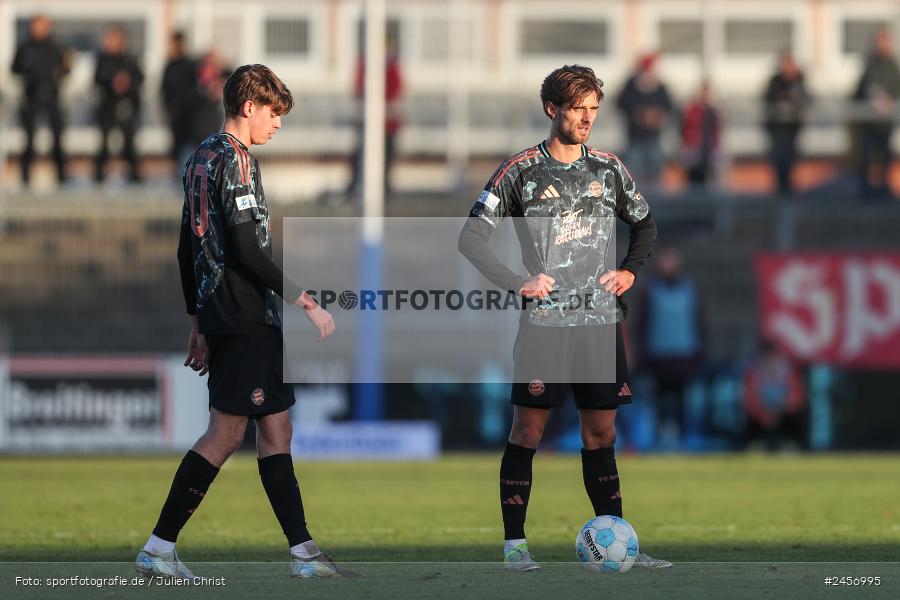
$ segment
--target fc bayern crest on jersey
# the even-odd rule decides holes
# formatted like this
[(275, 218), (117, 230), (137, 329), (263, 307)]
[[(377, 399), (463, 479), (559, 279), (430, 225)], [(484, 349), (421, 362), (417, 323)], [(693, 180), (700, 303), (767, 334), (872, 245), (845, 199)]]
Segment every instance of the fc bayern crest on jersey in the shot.
[(533, 396), (537, 397), (543, 394), (545, 390), (545, 386), (543, 382), (539, 379), (533, 379), (529, 384), (528, 389), (529, 393)]
[(250, 398), (254, 405), (259, 406), (265, 401), (264, 391), (260, 388), (255, 388), (251, 393)]
[(598, 180), (593, 180), (589, 185), (588, 191), (591, 197), (601, 197), (603, 189), (601, 182)]

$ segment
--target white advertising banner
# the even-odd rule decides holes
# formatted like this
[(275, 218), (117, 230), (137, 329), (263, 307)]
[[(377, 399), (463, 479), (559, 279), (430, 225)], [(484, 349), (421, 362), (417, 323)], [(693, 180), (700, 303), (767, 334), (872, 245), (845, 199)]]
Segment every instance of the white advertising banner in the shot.
[(0, 361), (0, 449), (13, 452), (100, 452), (129, 451), (152, 452), (186, 448), (204, 431), (208, 417), (206, 382), (183, 367), (181, 358), (156, 356), (41, 356), (9, 356)]
[[(0, 360), (0, 451), (15, 453), (127, 453), (182, 452), (189, 448), (206, 429), (209, 418), (207, 379), (184, 367), (182, 356), (4, 356)], [(347, 412), (348, 398), (341, 386), (297, 386), (297, 404), (290, 410), (294, 425), (293, 454), (302, 458), (320, 460), (430, 460), (440, 454), (440, 429), (434, 421), (407, 421), (360, 423), (333, 423), (331, 419)]]

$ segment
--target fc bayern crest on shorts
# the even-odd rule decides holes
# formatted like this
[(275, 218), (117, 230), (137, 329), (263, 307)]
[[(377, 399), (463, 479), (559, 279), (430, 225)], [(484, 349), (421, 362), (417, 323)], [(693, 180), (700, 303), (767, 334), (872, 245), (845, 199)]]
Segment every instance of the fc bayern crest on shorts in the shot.
[(528, 389), (529, 393), (533, 396), (537, 397), (543, 394), (545, 390), (545, 386), (543, 382), (539, 379), (533, 379), (529, 384)]
[(265, 401), (265, 396), (263, 390), (260, 388), (255, 388), (251, 393), (250, 398), (254, 405), (259, 406)]

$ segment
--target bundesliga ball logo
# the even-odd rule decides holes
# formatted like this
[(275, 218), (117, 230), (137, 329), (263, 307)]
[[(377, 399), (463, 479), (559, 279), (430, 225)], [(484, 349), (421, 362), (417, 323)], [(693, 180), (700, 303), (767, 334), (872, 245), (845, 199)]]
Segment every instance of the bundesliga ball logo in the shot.
[(342, 291), (338, 298), (338, 303), (341, 308), (345, 310), (351, 310), (355, 308), (358, 304), (358, 297), (354, 292), (350, 291)]
[(541, 380), (537, 379), (533, 379), (529, 384), (528, 389), (529, 393), (533, 396), (539, 396), (543, 394), (545, 390), (545, 385)]

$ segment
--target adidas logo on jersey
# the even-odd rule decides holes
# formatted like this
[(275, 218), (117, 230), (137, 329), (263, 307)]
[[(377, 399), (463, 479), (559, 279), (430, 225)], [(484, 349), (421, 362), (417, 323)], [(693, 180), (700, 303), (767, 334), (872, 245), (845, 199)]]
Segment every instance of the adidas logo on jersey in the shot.
[(542, 194), (541, 193), (540, 199), (544, 200), (554, 198), (559, 198), (560, 195), (552, 184), (546, 188)]

